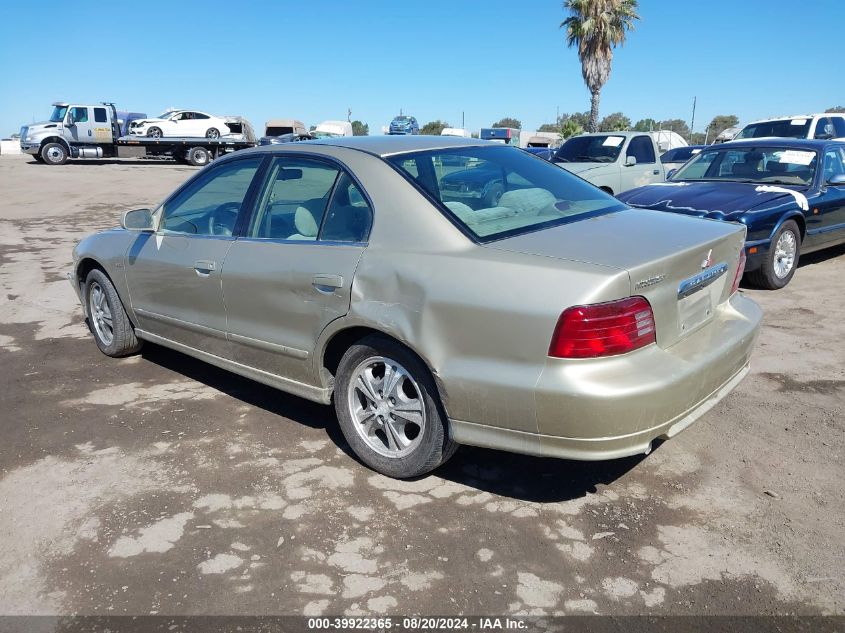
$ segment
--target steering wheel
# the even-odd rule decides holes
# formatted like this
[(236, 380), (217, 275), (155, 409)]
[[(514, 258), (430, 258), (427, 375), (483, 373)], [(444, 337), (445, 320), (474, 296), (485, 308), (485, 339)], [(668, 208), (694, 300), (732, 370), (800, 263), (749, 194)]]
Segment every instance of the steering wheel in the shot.
[(234, 228), (241, 205), (237, 202), (226, 202), (215, 209), (208, 215), (208, 235), (232, 236)]

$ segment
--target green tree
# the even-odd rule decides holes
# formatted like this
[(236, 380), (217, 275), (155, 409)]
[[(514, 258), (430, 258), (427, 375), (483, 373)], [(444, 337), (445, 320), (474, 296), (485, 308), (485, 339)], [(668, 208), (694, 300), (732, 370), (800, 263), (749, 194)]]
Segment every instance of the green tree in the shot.
[(829, 108), (824, 112), (831, 113), (845, 113), (845, 107), (843, 106), (835, 106), (830, 108)]
[(631, 120), (620, 112), (616, 112), (609, 115), (602, 119), (599, 125), (599, 131), (605, 132), (610, 131), (622, 131), (630, 129), (631, 125)]
[(690, 131), (687, 123), (681, 119), (671, 119), (660, 121), (658, 125), (658, 129), (663, 130), (668, 130), (673, 131), (685, 138), (689, 138)]
[(582, 133), (583, 129), (576, 120), (569, 118), (560, 126), (559, 132), (564, 140)]
[(591, 95), (591, 109), (588, 129), (593, 132), (597, 131), (598, 125), (600, 93), (610, 75), (614, 47), (624, 44), (627, 31), (634, 29), (634, 21), (639, 19), (637, 12), (638, 4), (637, 0), (564, 0), (564, 8), (570, 12), (570, 16), (561, 23), (560, 27), (566, 29), (567, 46), (571, 47), (576, 46), (582, 67), (582, 76)]
[(354, 120), (356, 121), (352, 121), (352, 130), (354, 136), (368, 136), (369, 132), (369, 125), (358, 120)]
[(521, 121), (515, 118), (511, 117), (506, 117), (492, 124), (491, 127), (498, 128), (512, 128), (521, 129), (522, 127)]
[(560, 119), (555, 123), (545, 123), (540, 126), (537, 131), (540, 132), (559, 132), (560, 128)]
[(420, 129), (420, 134), (425, 135), (440, 135), (444, 128), (450, 127), (450, 124), (439, 120), (435, 120), (427, 123)]
[(737, 126), (739, 123), (738, 117), (734, 115), (716, 115), (709, 125), (709, 135), (713, 138), (717, 137), (720, 133), (726, 129)]
[(705, 144), (706, 137), (705, 133), (696, 133), (694, 132), (690, 134), (689, 143), (692, 145), (701, 145)]
[(658, 122), (651, 118), (646, 118), (638, 121), (633, 127), (633, 131), (643, 132), (647, 132), (652, 131), (658, 128)]

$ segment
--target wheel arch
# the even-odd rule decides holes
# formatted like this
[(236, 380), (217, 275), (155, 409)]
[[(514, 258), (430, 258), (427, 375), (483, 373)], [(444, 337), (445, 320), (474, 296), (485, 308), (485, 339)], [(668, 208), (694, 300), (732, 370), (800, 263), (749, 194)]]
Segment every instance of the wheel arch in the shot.
[(122, 284), (116, 282), (104, 264), (95, 258), (89, 255), (85, 255), (76, 263), (75, 270), (76, 277), (80, 292), (79, 294), (82, 299), (83, 310), (87, 318), (87, 304), (84, 296), (85, 286), (85, 281), (92, 270), (100, 270), (114, 287), (123, 305), (129, 319), (133, 326), (137, 326), (133, 313), (122, 291)]
[(790, 220), (795, 221), (799, 228), (801, 242), (804, 241), (806, 234), (806, 218), (798, 209), (794, 209), (783, 214), (774, 226), (770, 237), (773, 239), (784, 223)]
[(349, 348), (368, 336), (375, 335), (381, 336), (391, 340), (402, 346), (417, 357), (428, 371), (437, 389), (440, 402), (448, 421), (448, 403), (446, 390), (438, 375), (427, 358), (411, 345), (401, 338), (392, 333), (375, 328), (369, 325), (355, 324), (347, 324), (337, 328), (326, 336), (325, 341), (319, 349), (318, 360), (318, 365), (321, 381), (333, 391), (337, 369), (344, 354)]
[(71, 152), (70, 144), (63, 137), (57, 136), (50, 136), (45, 138), (40, 142), (39, 149), (39, 154), (41, 153), (46, 145), (52, 143), (57, 143), (63, 145), (67, 151), (70, 158)]

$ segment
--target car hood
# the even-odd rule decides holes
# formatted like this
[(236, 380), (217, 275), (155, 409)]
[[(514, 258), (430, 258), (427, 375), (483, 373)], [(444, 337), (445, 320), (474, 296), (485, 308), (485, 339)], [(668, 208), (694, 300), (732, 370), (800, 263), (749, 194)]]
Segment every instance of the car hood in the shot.
[(806, 205), (806, 194), (808, 187), (787, 187), (780, 185), (763, 185), (756, 183), (719, 182), (681, 182), (655, 183), (621, 193), (616, 197), (621, 201), (633, 207), (645, 208), (699, 216), (704, 215), (719, 219), (735, 216), (750, 210), (766, 206), (778, 206), (793, 197), (801, 207), (801, 199)]
[(581, 162), (578, 163), (556, 162), (556, 164), (574, 174), (581, 174), (587, 172), (596, 172), (610, 167), (616, 163)]
[(60, 124), (56, 122), (45, 121), (29, 124), (25, 126), (30, 133), (35, 132), (46, 129), (57, 128)]
[(131, 123), (138, 125), (154, 123), (164, 123), (170, 121), (165, 119), (147, 118), (142, 119), (134, 119)]

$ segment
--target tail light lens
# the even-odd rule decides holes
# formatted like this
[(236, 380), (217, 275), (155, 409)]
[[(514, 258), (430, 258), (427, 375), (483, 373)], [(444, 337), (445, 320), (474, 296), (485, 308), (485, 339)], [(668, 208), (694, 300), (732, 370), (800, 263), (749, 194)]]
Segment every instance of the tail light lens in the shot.
[(737, 269), (731, 290), (731, 296), (738, 290), (741, 280), (743, 276), (747, 258), (744, 246), (740, 251), (738, 265)]
[(557, 323), (549, 349), (549, 356), (561, 358), (593, 358), (621, 354), (635, 350), (655, 342), (655, 324), (652, 308), (646, 299), (638, 296), (612, 302), (571, 307), (562, 313)]

